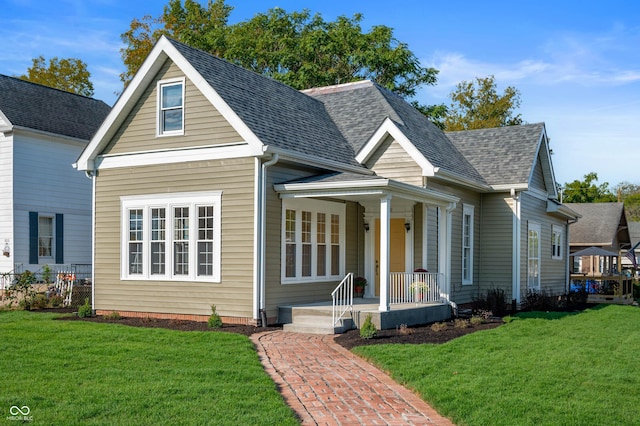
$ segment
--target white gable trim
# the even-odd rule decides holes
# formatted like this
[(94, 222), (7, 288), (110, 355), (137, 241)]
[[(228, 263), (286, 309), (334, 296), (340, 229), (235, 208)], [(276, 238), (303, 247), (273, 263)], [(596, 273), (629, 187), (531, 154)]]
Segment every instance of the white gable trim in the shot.
[(13, 125), (3, 112), (0, 109), (0, 132), (10, 131), (12, 129)]
[(185, 74), (188, 79), (194, 84), (248, 144), (255, 148), (261, 149), (262, 143), (258, 138), (229, 106), (203, 78), (166, 37), (162, 36), (130, 83), (124, 91), (76, 163), (79, 170), (93, 170), (96, 166), (94, 162), (98, 154), (111, 139), (119, 127), (133, 108), (138, 99), (154, 78), (167, 59), (171, 59)]
[(422, 176), (434, 176), (437, 170), (418, 150), (415, 146), (404, 134), (391, 119), (387, 117), (373, 135), (356, 156), (356, 160), (362, 164), (366, 162), (386, 138), (388, 135), (392, 137), (422, 169)]

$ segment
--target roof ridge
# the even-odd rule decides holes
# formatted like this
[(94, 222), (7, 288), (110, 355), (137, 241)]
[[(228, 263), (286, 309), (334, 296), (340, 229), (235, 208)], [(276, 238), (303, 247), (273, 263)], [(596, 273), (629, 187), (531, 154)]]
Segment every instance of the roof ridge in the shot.
[(343, 92), (357, 89), (363, 87), (372, 87), (375, 83), (370, 80), (360, 80), (358, 81), (338, 84), (334, 85), (324, 86), (300, 90), (301, 93), (312, 95)]

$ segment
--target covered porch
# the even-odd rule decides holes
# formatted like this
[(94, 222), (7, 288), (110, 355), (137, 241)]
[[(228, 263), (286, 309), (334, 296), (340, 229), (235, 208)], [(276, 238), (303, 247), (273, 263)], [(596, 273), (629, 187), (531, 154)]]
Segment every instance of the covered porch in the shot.
[[(394, 328), (402, 324), (412, 325), (442, 320), (450, 317), (451, 224), (453, 211), (459, 198), (429, 189), (372, 175), (363, 176), (336, 173), (273, 186), (281, 198), (341, 200), (359, 203), (358, 229), (345, 229), (346, 233), (352, 237), (357, 235), (358, 246), (363, 248), (358, 257), (358, 272), (348, 273), (327, 299), (317, 302), (315, 311), (331, 309), (333, 322), (332, 326), (339, 327), (347, 320), (357, 327), (364, 319), (366, 313), (370, 313), (375, 325), (380, 328)], [(353, 280), (357, 276), (366, 278), (368, 284), (362, 298), (354, 298)], [(296, 308), (291, 306), (281, 306), (279, 310), (279, 322), (286, 323), (294, 319)], [(441, 313), (431, 315), (435, 310)]]

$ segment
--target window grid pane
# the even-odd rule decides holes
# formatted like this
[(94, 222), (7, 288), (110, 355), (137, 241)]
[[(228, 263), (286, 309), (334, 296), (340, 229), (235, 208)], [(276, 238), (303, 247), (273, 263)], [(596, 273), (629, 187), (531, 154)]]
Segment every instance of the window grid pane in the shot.
[(182, 84), (161, 85), (161, 132), (180, 131), (182, 128), (183, 105), (182, 92)]
[(326, 245), (326, 213), (317, 213), (316, 230), (317, 253), (317, 257), (316, 262), (317, 262), (316, 271), (317, 276), (321, 276), (321, 277), (326, 275), (326, 264), (327, 260)]
[(189, 275), (189, 270), (189, 207), (176, 207), (174, 210), (174, 275)]
[(40, 216), (38, 219), (39, 228), (38, 226), (38, 255), (42, 257), (52, 257), (53, 237), (53, 217)]
[(214, 210), (213, 206), (200, 206), (198, 209), (198, 264), (197, 271), (199, 276), (213, 276), (213, 262), (214, 258), (213, 247), (214, 223)]
[(312, 248), (311, 244), (312, 240), (312, 233), (311, 229), (312, 225), (312, 213), (308, 211), (302, 211), (301, 216), (301, 227), (302, 257), (301, 263), (302, 269), (302, 276), (307, 277), (311, 276), (312, 271), (311, 267), (312, 261)]
[(129, 274), (143, 274), (143, 209), (133, 209), (129, 211), (129, 256), (128, 260), (129, 268)]
[(286, 260), (285, 273), (286, 277), (296, 277), (296, 240), (295, 236), (296, 228), (296, 211), (287, 209), (285, 219), (285, 228), (286, 250)]
[(331, 275), (335, 276), (340, 274), (340, 219), (339, 215), (333, 214), (331, 216)]
[(151, 274), (157, 275), (161, 275), (165, 274), (166, 268), (165, 236), (166, 224), (166, 210), (163, 208), (152, 208), (151, 211)]

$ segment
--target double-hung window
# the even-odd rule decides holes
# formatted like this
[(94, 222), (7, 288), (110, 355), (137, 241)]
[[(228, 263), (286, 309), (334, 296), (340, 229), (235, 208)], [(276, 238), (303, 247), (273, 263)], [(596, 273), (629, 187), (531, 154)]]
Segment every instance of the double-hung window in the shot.
[(166, 80), (158, 82), (158, 105), (157, 132), (158, 136), (167, 136), (184, 134), (184, 117), (185, 79), (178, 79)]
[(552, 251), (552, 259), (562, 260), (563, 255), (562, 255), (563, 233), (563, 227), (556, 225), (552, 225), (552, 245), (551, 243)]
[(156, 195), (121, 197), (122, 219), (121, 278), (156, 280), (177, 279), (183, 281), (197, 281), (220, 282), (220, 263), (221, 233), (220, 229), (221, 201), (221, 191), (199, 193), (161, 194)]
[(282, 253), (282, 283), (335, 280), (342, 278), (345, 272), (345, 206), (341, 203), (311, 200), (284, 199), (283, 204), (282, 233), (283, 248)]
[(474, 221), (474, 206), (465, 204), (463, 206), (462, 237), (462, 284), (468, 285), (473, 283), (473, 261)]
[(58, 214), (30, 211), (28, 216), (29, 234), (29, 240), (28, 251), (30, 264), (53, 263), (60, 264), (64, 263), (64, 223), (63, 214)]

